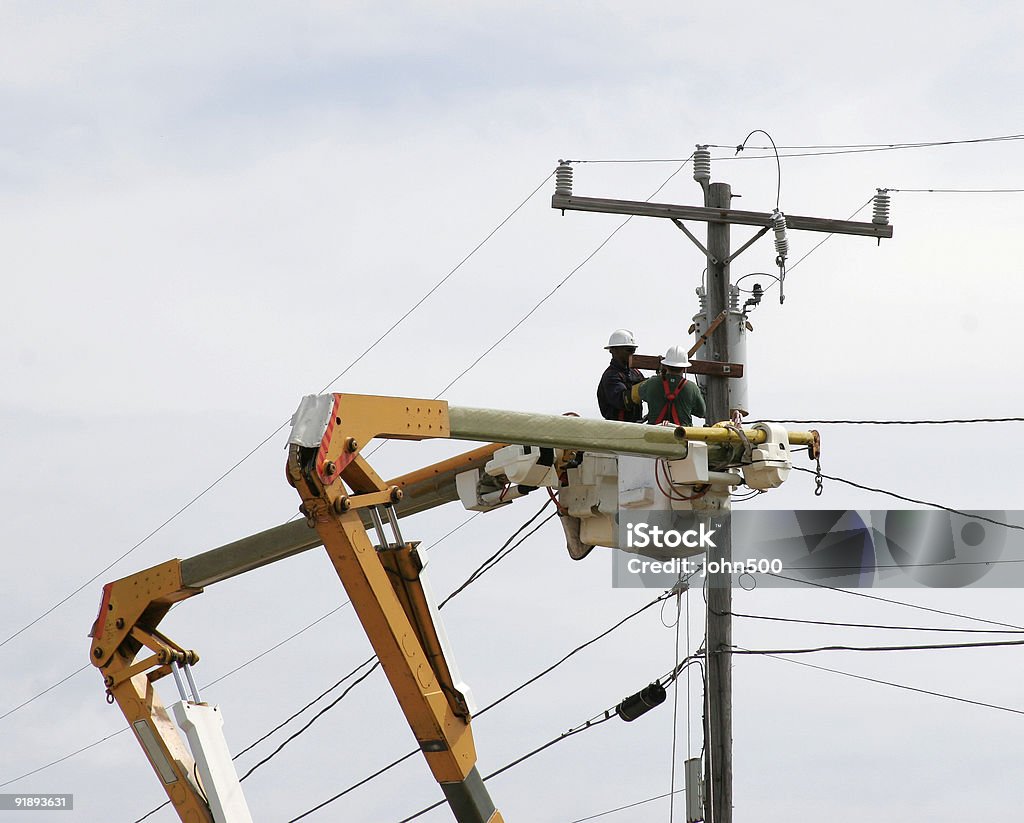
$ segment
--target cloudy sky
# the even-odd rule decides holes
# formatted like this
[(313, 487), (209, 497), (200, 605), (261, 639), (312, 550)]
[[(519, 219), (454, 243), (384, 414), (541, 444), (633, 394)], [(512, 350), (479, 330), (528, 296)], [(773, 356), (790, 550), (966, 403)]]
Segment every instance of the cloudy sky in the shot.
[[(782, 147), (963, 141), (1024, 133), (1019, 107), (1024, 13), (1016, 3), (727, 4), (713, 9), (661, 3), (229, 3), (207, 4), (8, 2), (0, 10), (0, 188), (4, 317), (0, 330), (4, 574), (0, 575), (0, 791), (75, 793), (75, 810), (38, 819), (134, 821), (165, 800), (158, 781), (91, 666), (23, 706), (88, 662), (88, 633), (104, 583), (173, 557), (183, 558), (290, 519), (299, 501), (283, 479), (285, 423), (303, 395), (325, 389), (446, 399), (457, 405), (598, 416), (593, 392), (612, 328), (632, 327), (648, 354), (685, 340), (704, 261), (682, 234), (665, 221), (633, 219), (580, 268), (623, 218), (551, 211), (549, 175), (559, 159), (675, 161), (576, 165), (576, 194), (640, 200), (700, 204), (686, 159), (698, 142), (732, 147), (762, 128)], [(836, 236), (790, 270), (783, 307), (772, 292), (753, 314), (748, 367), (753, 416), (793, 419), (905, 419), (1021, 416), (1019, 308), (1024, 297), (1017, 237), (1024, 193), (892, 193), (892, 241)], [(735, 660), (735, 800), (737, 821), (1002, 818), (1019, 806), (1020, 715), (755, 657)], [(336, 682), (370, 652), (326, 556), (316, 551), (212, 588), (173, 611), (161, 628), (200, 655), (199, 685), (227, 676), (202, 694), (224, 710), (228, 742), (237, 752)], [(444, 611), (462, 673), (485, 705), (652, 599), (658, 592), (611, 589), (608, 552), (571, 563), (553, 521)], [(781, 181), (765, 151), (714, 150), (713, 178), (731, 184), (741, 209), (783, 212), (848, 219), (877, 189), (1024, 189), (1024, 141), (1007, 140), (848, 154), (782, 148)], [(1023, 453), (1016, 424), (897, 427), (823, 426), (825, 473), (958, 508), (1018, 509)], [(632, 724), (608, 723), (548, 750), (488, 784), (507, 821), (575, 821), (670, 791), (673, 723), (669, 704)], [(474, 723), (481, 773), (488, 773), (604, 710), (672, 668), (676, 653), (670, 613), (651, 609)], [(415, 743), (379, 671), (244, 783), (256, 820), (288, 821), (409, 751)], [(802, 661), (1020, 711), (1021, 651), (1006, 649), (811, 656)], [(836, 592), (785, 590), (736, 592), (736, 611), (828, 621), (981, 628), (982, 624)], [(422, 759), (413, 758), (306, 819), (398, 821), (441, 798)], [(541, 505), (531, 498), (471, 522), (430, 552), (433, 588), (448, 593)], [(735, 642), (752, 648), (920, 642), (922, 635), (736, 620)], [(951, 612), (1024, 626), (1018, 591), (912, 589), (878, 594)], [(770, 508), (884, 508), (898, 501), (831, 482), (819, 499), (807, 474), (757, 503)], [(372, 458), (381, 475), (394, 476), (452, 452), (435, 444), (390, 444)], [(700, 751), (700, 689), (679, 695), (677, 762)], [(469, 517), (455, 504), (407, 522), (405, 536), (432, 544)], [(386, 338), (347, 368), (523, 201), (524, 207)], [(765, 239), (734, 263), (733, 276), (773, 270), (774, 250)], [(670, 818), (665, 798), (599, 819), (620, 822)], [(700, 643), (702, 602), (695, 591), (688, 607), (691, 649)], [(824, 235), (791, 233), (791, 261), (809, 253)], [(239, 760), (244, 770), (271, 752), (283, 731)], [(444, 807), (420, 819), (450, 820)]]

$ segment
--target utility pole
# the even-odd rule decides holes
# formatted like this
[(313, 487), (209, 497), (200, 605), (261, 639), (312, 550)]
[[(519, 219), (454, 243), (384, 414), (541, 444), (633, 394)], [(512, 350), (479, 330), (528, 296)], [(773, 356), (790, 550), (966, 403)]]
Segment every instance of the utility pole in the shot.
[[(715, 548), (708, 551), (706, 558), (711, 568), (720, 570), (707, 575), (706, 655), (705, 772), (704, 820), (710, 823), (732, 823), (732, 691), (731, 668), (732, 628), (731, 622), (732, 576), (724, 562), (732, 561), (731, 525), (727, 516), (718, 530)], [(729, 307), (730, 275), (730, 224), (726, 222), (708, 222), (707, 284), (708, 318), (715, 318)], [(711, 374), (707, 378), (706, 420), (709, 425), (731, 419), (728, 377)], [(729, 364), (728, 323), (720, 323), (710, 338), (710, 360)], [(731, 205), (731, 185), (723, 183), (712, 183), (704, 186), (706, 208), (729, 209)], [(708, 503), (728, 509), (731, 497), (727, 488)]]
[[(889, 200), (887, 191), (879, 189), (875, 197), (872, 223), (799, 216), (731, 209), (731, 185), (710, 182), (710, 156), (701, 145), (694, 156), (695, 176), (704, 189), (704, 207), (574, 196), (572, 164), (562, 160), (556, 171), (556, 189), (550, 205), (555, 209), (652, 217), (670, 219), (707, 257), (707, 325), (714, 328), (704, 349), (711, 354), (705, 362), (692, 361), (691, 371), (707, 375), (706, 424), (732, 421), (729, 381), (742, 374), (744, 365), (730, 362), (728, 322), (720, 322), (730, 310), (730, 263), (771, 229), (775, 230), (781, 277), (785, 262), (786, 229), (891, 239), (893, 231), (888, 219)], [(731, 529), (728, 516), (717, 533), (716, 548), (708, 552), (707, 564), (717, 563), (718, 571), (707, 575), (706, 703), (704, 723), (705, 755), (704, 821), (708, 823), (732, 823), (732, 690), (731, 667), (732, 629), (732, 574), (721, 564), (732, 560)], [(730, 225), (760, 226), (759, 230), (733, 253), (730, 246)], [(705, 508), (727, 511), (731, 500), (727, 488), (712, 491), (705, 496)], [(694, 220), (708, 223), (707, 246), (703, 246), (695, 235), (681, 221)]]

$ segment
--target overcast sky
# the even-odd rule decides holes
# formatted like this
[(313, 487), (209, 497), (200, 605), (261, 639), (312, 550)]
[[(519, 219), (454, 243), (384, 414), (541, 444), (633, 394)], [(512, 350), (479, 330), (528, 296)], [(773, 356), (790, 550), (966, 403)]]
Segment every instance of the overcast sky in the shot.
[[(173, 557), (184, 558), (290, 519), (299, 501), (284, 479), (286, 422), (303, 395), (325, 389), (446, 399), (457, 405), (598, 416), (594, 393), (612, 328), (633, 328), (646, 354), (686, 340), (704, 260), (682, 234), (665, 221), (633, 219), (493, 351), (445, 389), (609, 237), (622, 217), (551, 211), (552, 180), (398, 328), (332, 385), (332, 381), (541, 184), (560, 160), (655, 159), (677, 162), (576, 165), (576, 194), (643, 199), (701, 204), (689, 166), (668, 180), (697, 143), (736, 145), (757, 128), (783, 147), (967, 140), (1021, 134), (1022, 10), (1018, 3), (736, 3), (698, 9), (689, 4), (402, 3), (6, 3), (0, 9), (0, 189), (4, 320), (0, 327), (2, 506), (1, 642), (85, 584), (83, 590), (0, 647), (0, 716), (84, 666), (102, 584)], [(1021, 194), (892, 193), (893, 240), (834, 237), (789, 272), (784, 307), (773, 289), (752, 316), (748, 369), (753, 417), (812, 419), (1020, 417)], [(736, 821), (1005, 819), (1018, 813), (1024, 717), (757, 657), (738, 658), (733, 669)], [(553, 521), (444, 611), (462, 674), (485, 705), (659, 594), (613, 588), (607, 549), (573, 564)], [(41, 813), (33, 820), (134, 821), (166, 798), (139, 746), (127, 731), (25, 778), (13, 780), (126, 728), (92, 666), (0, 721), (0, 791), (75, 793), (74, 813)], [(930, 427), (822, 426), (824, 472), (956, 508), (1019, 509), (1023, 451), (1016, 424)], [(630, 725), (613, 721), (548, 750), (488, 784), (508, 823), (572, 821), (669, 792), (673, 709), (668, 704)], [(609, 707), (673, 667), (675, 633), (654, 607), (473, 724), (484, 775)], [(320, 550), (213, 587), (174, 610), (161, 628), (201, 657), (196, 679), (208, 684), (307, 627), (347, 599)], [(380, 671), (243, 784), (256, 820), (287, 821), (411, 750), (415, 742)], [(781, 158), (780, 208), (786, 213), (847, 219), (877, 189), (1024, 188), (1024, 141)], [(223, 708), (229, 745), (238, 752), (368, 657), (369, 642), (347, 606), (202, 693)], [(810, 656), (802, 661), (1024, 711), (1022, 652), (1008, 649)], [(830, 591), (737, 591), (736, 611), (833, 621), (980, 627), (974, 623)], [(442, 796), (418, 756), (306, 819), (393, 822)], [(535, 496), (473, 521), (430, 553), (433, 589), (446, 595), (542, 504)], [(921, 641), (921, 634), (803, 627), (737, 619), (735, 642), (753, 648)], [(881, 596), (1024, 626), (1017, 590), (880, 590)], [(738, 209), (771, 211), (778, 183), (775, 160), (716, 148), (712, 178), (732, 184)], [(772, 508), (886, 508), (899, 502), (831, 482), (817, 499), (809, 475), (800, 474), (757, 504)], [(371, 459), (382, 476), (395, 476), (452, 452), (435, 444), (390, 444)], [(404, 535), (431, 544), (469, 517), (456, 503), (406, 522)], [(680, 693), (678, 763), (700, 751), (700, 688)], [(774, 270), (774, 249), (766, 238), (733, 263), (733, 277)], [(667, 799), (600, 818), (617, 823), (670, 819)], [(824, 235), (791, 232), (791, 262), (809, 252)], [(689, 648), (700, 644), (702, 599), (692, 593)], [(269, 740), (238, 761), (244, 771), (274, 748)], [(267, 438), (271, 438), (194, 504), (183, 507)], [(420, 819), (450, 820), (446, 806)], [(176, 820), (168, 808), (148, 820)]]

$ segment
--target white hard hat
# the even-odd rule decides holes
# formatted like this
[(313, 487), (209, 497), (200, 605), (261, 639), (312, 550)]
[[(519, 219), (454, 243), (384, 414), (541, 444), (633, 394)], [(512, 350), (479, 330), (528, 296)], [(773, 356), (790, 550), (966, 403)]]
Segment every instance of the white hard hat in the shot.
[(636, 348), (637, 344), (634, 336), (632, 332), (626, 329), (617, 329), (610, 335), (607, 346), (604, 348), (609, 349), (613, 347), (631, 347)]
[(688, 354), (686, 348), (682, 346), (677, 345), (669, 348), (666, 352), (662, 360), (662, 365), (672, 367), (685, 367), (689, 366)]

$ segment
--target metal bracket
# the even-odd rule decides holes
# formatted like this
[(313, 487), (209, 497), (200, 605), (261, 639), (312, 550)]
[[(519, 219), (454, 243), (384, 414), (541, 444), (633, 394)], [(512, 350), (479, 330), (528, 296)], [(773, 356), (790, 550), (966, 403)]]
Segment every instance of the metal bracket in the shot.
[(685, 225), (678, 219), (672, 217), (672, 222), (692, 241), (709, 260), (713, 265), (717, 265), (720, 261), (710, 253), (695, 235), (687, 229)]
[(759, 231), (725, 260), (726, 265), (730, 264), (735, 259), (744, 251), (748, 248), (765, 234), (767, 233), (770, 227), (766, 226)]

